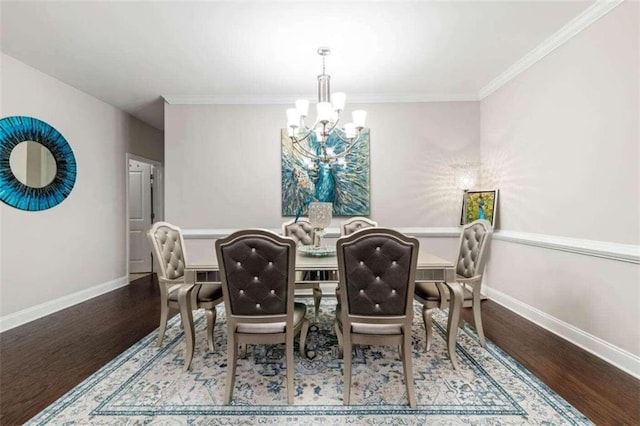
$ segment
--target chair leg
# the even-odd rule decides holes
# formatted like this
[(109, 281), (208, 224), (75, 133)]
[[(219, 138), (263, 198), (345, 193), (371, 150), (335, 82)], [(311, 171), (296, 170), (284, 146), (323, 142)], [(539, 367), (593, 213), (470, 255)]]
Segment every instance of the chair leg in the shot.
[(410, 407), (414, 410), (416, 407), (416, 400), (414, 383), (412, 363), (411, 335), (406, 329), (403, 337), (402, 354), (402, 360), (408, 399)]
[(156, 345), (159, 347), (162, 345), (163, 338), (166, 331), (167, 321), (168, 321), (169, 307), (167, 303), (162, 303), (161, 306), (160, 320), (159, 333), (158, 340)]
[(228, 354), (227, 371), (227, 381), (226, 385), (224, 401), (225, 405), (229, 405), (231, 402), (233, 392), (235, 384), (236, 367), (237, 357), (237, 350), (238, 346), (235, 340), (234, 333), (230, 332), (228, 338), (227, 350)]
[(343, 405), (350, 405), (351, 378), (352, 374), (352, 347), (351, 338), (348, 334), (344, 336), (343, 359), (343, 365), (344, 373), (343, 380), (344, 384), (343, 395)]
[(306, 359), (307, 358), (306, 347), (306, 340), (308, 332), (309, 326), (309, 321), (305, 318), (303, 321), (302, 327), (300, 332), (299, 345), (299, 352), (301, 357)]
[(295, 374), (294, 367), (294, 334), (293, 330), (288, 330), (286, 334), (286, 370), (287, 392), (287, 399), (289, 405), (293, 404), (294, 400), (294, 378)]
[(207, 335), (209, 351), (211, 352), (215, 352), (214, 332), (214, 328), (217, 316), (216, 307), (214, 306), (213, 308), (205, 310), (206, 317), (207, 323)]
[(312, 290), (313, 292), (314, 303), (315, 309), (315, 320), (317, 321), (319, 314), (319, 310), (322, 296), (322, 292), (320, 288), (320, 283), (315, 283)]
[(248, 346), (247, 344), (244, 344), (240, 345), (240, 356), (244, 359), (246, 359), (248, 356)]
[(423, 319), (426, 335), (425, 352), (429, 351), (431, 346), (433, 330), (432, 332), (432, 314), (431, 309), (428, 309), (424, 304), (423, 306), (422, 313)]
[(342, 356), (343, 352), (343, 345), (342, 332), (340, 329), (339, 324), (337, 320), (334, 320), (334, 328), (338, 342), (339, 352), (339, 356)]
[(474, 294), (473, 306), (472, 307), (474, 318), (475, 325), (479, 340), (482, 347), (486, 347), (486, 340), (484, 334), (481, 316), (481, 307), (479, 291), (477, 296)]

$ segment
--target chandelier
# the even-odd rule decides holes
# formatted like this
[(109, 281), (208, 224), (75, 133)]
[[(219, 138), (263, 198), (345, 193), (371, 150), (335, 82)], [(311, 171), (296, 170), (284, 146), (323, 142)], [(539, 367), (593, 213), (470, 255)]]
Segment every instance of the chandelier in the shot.
[[(357, 144), (362, 134), (366, 119), (366, 110), (356, 110), (352, 112), (352, 122), (344, 124), (344, 128), (338, 127), (340, 115), (344, 109), (346, 97), (345, 93), (339, 92), (333, 94), (333, 103), (330, 88), (330, 75), (325, 73), (325, 59), (330, 53), (330, 48), (321, 46), (316, 52), (322, 57), (322, 74), (318, 76), (318, 102), (316, 106), (316, 121), (311, 125), (307, 125), (306, 121), (309, 109), (309, 101), (302, 99), (296, 100), (296, 107), (287, 109), (287, 119), (288, 135), (295, 150), (302, 155), (315, 160), (319, 160), (325, 163), (330, 163), (338, 159), (344, 158)], [(330, 136), (342, 141), (341, 148), (336, 150), (336, 146), (328, 147), (327, 142)], [(315, 138), (317, 144), (314, 150), (311, 140)], [(308, 141), (306, 145), (301, 142)]]

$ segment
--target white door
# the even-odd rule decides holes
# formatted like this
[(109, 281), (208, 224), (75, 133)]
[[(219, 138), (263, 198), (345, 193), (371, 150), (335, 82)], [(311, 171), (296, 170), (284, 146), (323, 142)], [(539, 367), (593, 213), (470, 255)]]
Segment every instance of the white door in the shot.
[(153, 220), (152, 215), (152, 173), (153, 165), (130, 159), (129, 164), (129, 242), (130, 246), (129, 255), (129, 273), (143, 273), (152, 271), (152, 265), (151, 248), (146, 234), (150, 227)]

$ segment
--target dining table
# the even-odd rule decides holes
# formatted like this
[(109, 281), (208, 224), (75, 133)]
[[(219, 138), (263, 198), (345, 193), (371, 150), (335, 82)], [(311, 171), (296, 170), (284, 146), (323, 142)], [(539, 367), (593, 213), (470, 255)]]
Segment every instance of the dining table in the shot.
[[(449, 288), (449, 308), (447, 326), (447, 349), (454, 369), (458, 371), (458, 363), (456, 355), (456, 345), (457, 333), (461, 318), (463, 299), (463, 290), (460, 284), (455, 281), (455, 271), (453, 263), (430, 253), (426, 250), (421, 248), (418, 255), (416, 274), (416, 282), (428, 282), (443, 283)], [(193, 291), (198, 285), (219, 284), (219, 267), (214, 255), (206, 264), (186, 264), (186, 273), (192, 277), (178, 289), (178, 299), (185, 338), (186, 346), (184, 371), (189, 370), (194, 353), (195, 341), (195, 335), (192, 310), (193, 302)], [(314, 274), (314, 281), (322, 282), (323, 278), (329, 283), (338, 281), (338, 266), (337, 257), (334, 250), (329, 249), (328, 253), (324, 253), (322, 256), (310, 255), (309, 251), (297, 250), (295, 268), (297, 273), (303, 273), (309, 271), (321, 271), (326, 273)], [(199, 281), (197, 277), (200, 272), (207, 272), (207, 281)], [(212, 281), (211, 276), (215, 277)]]

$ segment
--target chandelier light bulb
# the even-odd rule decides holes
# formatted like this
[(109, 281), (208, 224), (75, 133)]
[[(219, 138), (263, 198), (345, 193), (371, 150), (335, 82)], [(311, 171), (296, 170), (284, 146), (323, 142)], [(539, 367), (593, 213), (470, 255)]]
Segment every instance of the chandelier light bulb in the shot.
[(337, 112), (341, 112), (344, 108), (346, 99), (346, 94), (342, 92), (337, 92), (332, 95), (333, 107), (333, 109), (337, 111)]
[(353, 121), (354, 125), (358, 128), (362, 128), (365, 126), (366, 120), (366, 116), (367, 114), (365, 110), (354, 110), (352, 114)]
[(309, 105), (309, 101), (304, 99), (300, 99), (296, 101), (296, 108), (300, 117), (305, 117), (308, 115)]
[(295, 108), (289, 108), (291, 109), (287, 109), (287, 117), (288, 127), (292, 127), (293, 128), (298, 127), (300, 119), (300, 116), (297, 109)]
[(321, 102), (317, 104), (317, 113), (318, 121), (322, 122), (326, 121), (327, 122), (331, 120), (332, 112), (333, 114), (333, 109), (331, 103), (327, 102)]

